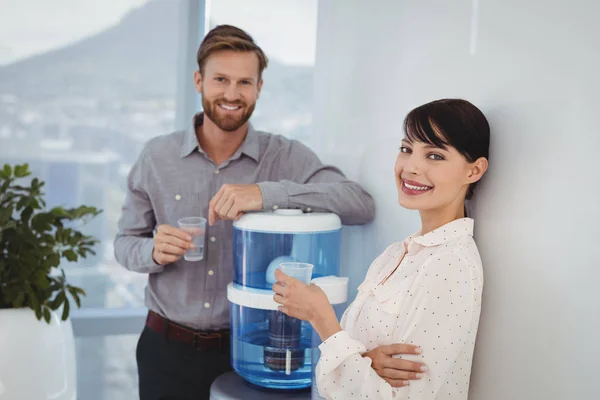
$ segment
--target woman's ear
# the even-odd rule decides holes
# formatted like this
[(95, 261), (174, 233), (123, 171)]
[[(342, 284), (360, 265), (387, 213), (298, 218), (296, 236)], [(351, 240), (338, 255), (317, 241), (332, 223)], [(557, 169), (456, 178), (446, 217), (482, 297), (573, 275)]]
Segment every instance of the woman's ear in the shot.
[(473, 183), (479, 181), (487, 170), (488, 166), (488, 161), (485, 157), (481, 157), (474, 162), (470, 164), (469, 173), (467, 177), (467, 183)]

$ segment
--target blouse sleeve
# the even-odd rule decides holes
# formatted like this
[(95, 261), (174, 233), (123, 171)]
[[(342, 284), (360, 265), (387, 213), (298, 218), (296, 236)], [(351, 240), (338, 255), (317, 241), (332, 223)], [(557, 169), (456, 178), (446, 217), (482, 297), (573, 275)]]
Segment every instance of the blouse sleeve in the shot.
[[(423, 266), (423, 279), (414, 292), (398, 293), (397, 297), (408, 297), (389, 299), (403, 305), (398, 308), (397, 326), (389, 328), (394, 330), (393, 343), (411, 343), (421, 347), (423, 355), (401, 357), (425, 363), (429, 369), (420, 380), (411, 381), (411, 385), (400, 388), (393, 388), (371, 368), (371, 359), (360, 355), (367, 350), (364, 344), (352, 338), (347, 331), (341, 331), (327, 339), (320, 345), (321, 355), (316, 371), (317, 385), (321, 395), (328, 399), (346, 399), (351, 398), (374, 399), (392, 399), (429, 400), (434, 399), (442, 386), (447, 380), (451, 369), (469, 336), (469, 331), (472, 327), (473, 311), (477, 296), (475, 272), (465, 259), (453, 253), (447, 253), (436, 257)], [(398, 329), (401, 325), (405, 329)]]

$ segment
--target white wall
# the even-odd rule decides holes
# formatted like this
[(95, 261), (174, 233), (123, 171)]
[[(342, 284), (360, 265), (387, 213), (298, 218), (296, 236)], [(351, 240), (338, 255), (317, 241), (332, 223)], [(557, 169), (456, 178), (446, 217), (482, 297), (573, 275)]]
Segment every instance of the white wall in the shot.
[(473, 206), (477, 241), (485, 266), (484, 305), (476, 350), (470, 400), (563, 399), (600, 399), (600, 262), (600, 119), (600, 26), (596, 20), (600, 12), (598, 1), (488, 0), (455, 1), (347, 0), (343, 1), (320, 0), (319, 11), (316, 84), (315, 139), (311, 145), (327, 161), (336, 163), (352, 178), (362, 183), (376, 199), (378, 215), (375, 222), (368, 227), (345, 230), (343, 271), (350, 276), (353, 293), (373, 258), (388, 245), (419, 229), (418, 215), (398, 207), (392, 168), (402, 135), (401, 122), (408, 111), (418, 105), (442, 97), (463, 97), (478, 105), (489, 119), (492, 129), (491, 166)]

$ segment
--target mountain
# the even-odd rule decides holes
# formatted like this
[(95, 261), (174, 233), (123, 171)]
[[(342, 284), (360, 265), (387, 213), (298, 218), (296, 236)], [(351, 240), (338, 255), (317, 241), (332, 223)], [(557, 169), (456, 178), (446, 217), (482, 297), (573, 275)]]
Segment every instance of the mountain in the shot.
[[(71, 96), (92, 98), (104, 101), (117, 100), (123, 101), (132, 100), (173, 99), (176, 91), (176, 76), (179, 72), (178, 63), (178, 45), (183, 40), (178, 25), (182, 17), (184, 1), (153, 0), (125, 15), (118, 24), (102, 32), (65, 47), (34, 56), (0, 68), (0, 94), (14, 94), (22, 99), (35, 102)], [(270, 108), (306, 111), (310, 111), (308, 103), (312, 98), (312, 69), (308, 67), (285, 66), (272, 59), (264, 75), (265, 83), (260, 109), (266, 110)]]

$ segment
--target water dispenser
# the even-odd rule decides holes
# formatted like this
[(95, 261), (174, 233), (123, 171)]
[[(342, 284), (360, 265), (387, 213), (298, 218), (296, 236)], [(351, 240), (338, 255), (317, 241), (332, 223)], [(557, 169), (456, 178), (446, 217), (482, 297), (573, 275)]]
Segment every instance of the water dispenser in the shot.
[(273, 212), (247, 213), (235, 222), (233, 232), (234, 281), (228, 285), (228, 297), (231, 309), (231, 362), (234, 370), (248, 382), (264, 388), (275, 389), (303, 389), (311, 386), (314, 370), (312, 355), (320, 342), (309, 323), (289, 317), (278, 311), (278, 305), (273, 299), (274, 292), (270, 289), (275, 281), (274, 272), (282, 263), (296, 262), (312, 264), (312, 281), (324, 290), (337, 313), (344, 307), (347, 299), (347, 278), (338, 277), (340, 256), (341, 222), (337, 215), (329, 213), (304, 213), (300, 210), (277, 210)]

